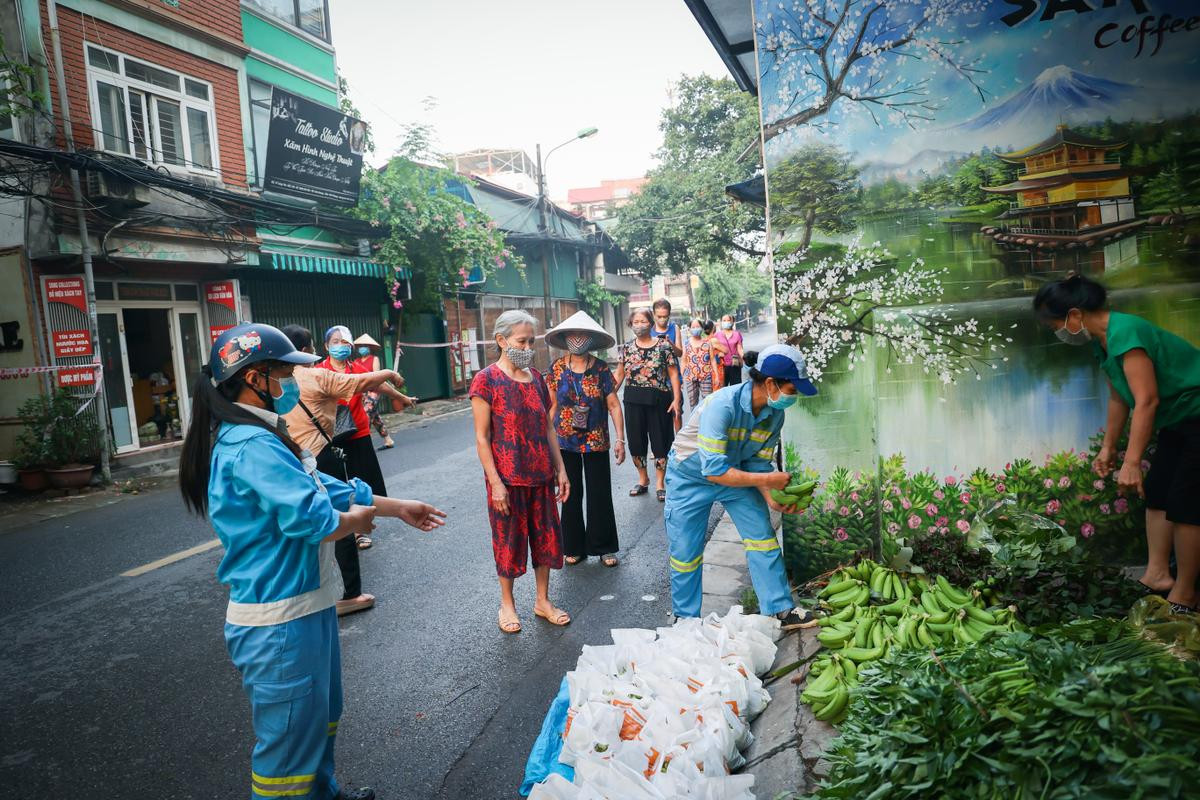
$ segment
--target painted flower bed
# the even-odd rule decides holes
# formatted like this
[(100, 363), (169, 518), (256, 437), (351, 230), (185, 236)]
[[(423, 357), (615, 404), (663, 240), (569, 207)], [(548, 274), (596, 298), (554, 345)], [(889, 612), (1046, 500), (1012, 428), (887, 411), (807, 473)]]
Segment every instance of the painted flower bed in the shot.
[[(960, 551), (958, 540), (967, 536), (976, 515), (1004, 497), (1012, 498), (1020, 509), (1051, 518), (1076, 539), (1089, 541), (1088, 549), (1102, 561), (1122, 563), (1139, 555), (1143, 546), (1143, 520), (1138, 503), (1119, 495), (1112, 475), (1101, 479), (1091, 468), (1100, 446), (1101, 435), (1097, 434), (1087, 452), (1069, 451), (1048, 456), (1041, 466), (1027, 460), (1013, 461), (997, 474), (980, 468), (965, 476), (937, 476), (928, 472), (908, 472), (901, 455), (884, 460), (877, 475), (838, 468), (820, 486), (808, 511), (784, 517), (784, 553), (791, 580), (799, 585), (847, 561), (858, 552), (880, 545), (886, 559), (899, 539), (935, 558), (942, 551)], [(798, 452), (790, 444), (786, 450), (787, 468), (794, 472), (803, 470)]]

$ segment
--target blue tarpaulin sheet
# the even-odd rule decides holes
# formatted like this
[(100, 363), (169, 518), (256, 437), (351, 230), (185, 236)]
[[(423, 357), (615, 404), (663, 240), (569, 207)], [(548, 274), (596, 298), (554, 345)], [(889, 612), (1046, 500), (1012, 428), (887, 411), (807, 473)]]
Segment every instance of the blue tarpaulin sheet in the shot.
[(561, 751), (569, 704), (569, 692), (567, 680), (564, 676), (558, 693), (552, 702), (526, 764), (524, 779), (519, 791), (521, 796), (529, 796), (534, 785), (543, 781), (553, 773), (561, 774), (570, 781), (574, 779), (574, 769), (558, 762)]

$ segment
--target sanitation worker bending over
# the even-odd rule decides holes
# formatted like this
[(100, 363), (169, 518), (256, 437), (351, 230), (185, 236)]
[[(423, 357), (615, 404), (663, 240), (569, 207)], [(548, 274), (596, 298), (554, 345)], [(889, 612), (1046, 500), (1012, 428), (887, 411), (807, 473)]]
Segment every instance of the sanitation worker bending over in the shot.
[(807, 627), (817, 624), (811, 613), (794, 607), (779, 545), (772, 526), (768, 508), (791, 513), (793, 506), (783, 507), (770, 498), (770, 490), (783, 490), (791, 480), (787, 472), (773, 470), (773, 455), (784, 419), (784, 410), (794, 404), (800, 394), (815, 395), (817, 390), (807, 378), (804, 359), (796, 349), (785, 345), (771, 345), (760, 354), (745, 353), (745, 364), (750, 367), (748, 382), (718, 390), (704, 399), (678, 434), (669, 455), (666, 475), (667, 495), (664, 516), (669, 543), (671, 590), (674, 613), (679, 617), (698, 617), (701, 611), (703, 550), (712, 503), (722, 502), (743, 540), (752, 581), (763, 614), (775, 614), (786, 628)]

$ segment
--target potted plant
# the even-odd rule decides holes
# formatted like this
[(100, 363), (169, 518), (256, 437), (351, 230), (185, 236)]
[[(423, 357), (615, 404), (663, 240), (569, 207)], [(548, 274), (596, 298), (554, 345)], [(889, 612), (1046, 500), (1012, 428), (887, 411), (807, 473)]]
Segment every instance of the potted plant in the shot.
[(80, 399), (63, 390), (58, 390), (49, 399), (50, 418), (47, 423), (46, 436), (47, 475), (51, 484), (57, 488), (80, 488), (89, 484), (98, 459), (100, 443), (100, 431), (94, 415), (90, 410), (79, 411)]
[(21, 488), (26, 491), (33, 492), (41, 491), (50, 485), (45, 469), (47, 459), (45, 429), (49, 419), (49, 400), (42, 395), (26, 401), (20, 407), (17, 414), (25, 428), (16, 436), (16, 453), (14, 459), (18, 472), (18, 481)]

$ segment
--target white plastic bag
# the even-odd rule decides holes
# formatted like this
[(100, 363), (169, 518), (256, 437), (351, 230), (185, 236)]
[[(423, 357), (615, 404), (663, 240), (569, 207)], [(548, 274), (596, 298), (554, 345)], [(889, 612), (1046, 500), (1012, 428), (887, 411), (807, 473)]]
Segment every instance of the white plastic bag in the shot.
[(546, 780), (533, 786), (529, 796), (529, 800), (579, 800), (580, 790), (578, 786), (568, 780), (558, 773), (551, 773)]

